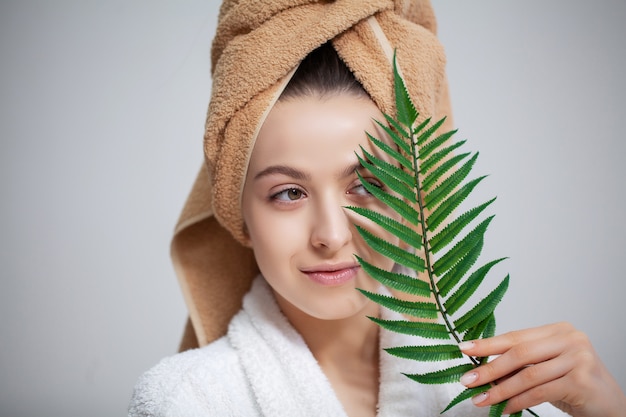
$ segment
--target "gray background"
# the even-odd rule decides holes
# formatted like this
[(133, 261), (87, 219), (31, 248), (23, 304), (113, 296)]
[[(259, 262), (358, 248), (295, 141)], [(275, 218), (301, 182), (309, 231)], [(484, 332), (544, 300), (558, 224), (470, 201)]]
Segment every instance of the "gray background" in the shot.
[[(0, 265), (0, 416), (123, 416), (136, 377), (162, 357), (175, 352), (187, 313), (167, 253), (172, 229), (201, 161), (201, 138), (210, 89), (208, 56), (219, 4), (211, 1), (163, 1), (5, 0), (0, 3)], [(599, 353), (622, 385), (626, 388), (626, 362), (619, 355), (626, 343), (621, 305), (626, 226), (623, 219), (626, 170), (623, 132), (626, 61), (625, 40), (626, 3), (622, 0), (487, 1), (459, 2), (435, 0), (442, 40), (447, 49), (455, 120), (468, 149), (482, 152), (475, 172), (491, 174), (475, 197), (476, 202), (498, 194), (493, 210), (498, 214), (487, 236), (486, 257), (511, 256), (500, 272), (510, 272), (514, 281), (498, 314), (500, 332), (566, 319), (589, 334)]]

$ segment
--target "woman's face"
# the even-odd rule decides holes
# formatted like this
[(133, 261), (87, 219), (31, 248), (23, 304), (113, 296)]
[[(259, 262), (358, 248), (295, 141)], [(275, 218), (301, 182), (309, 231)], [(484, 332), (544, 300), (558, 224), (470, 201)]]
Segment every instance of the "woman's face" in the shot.
[(355, 288), (376, 291), (378, 284), (359, 267), (355, 254), (380, 267), (390, 270), (392, 262), (369, 248), (360, 237), (353, 224), (357, 223), (380, 235), (379, 228), (349, 211), (344, 206), (363, 206), (393, 216), (392, 212), (365, 190), (355, 172), (359, 171), (367, 181), (380, 185), (373, 175), (360, 167), (355, 152), (361, 153), (360, 146), (375, 154), (364, 131), (382, 137), (373, 120), (384, 120), (382, 114), (370, 99), (347, 94), (337, 94), (324, 98), (305, 96), (278, 102), (270, 112), (260, 131), (252, 153), (243, 191), (243, 213), (251, 245), (261, 272), (274, 291), (283, 310), (296, 308), (310, 316), (321, 319), (338, 319), (350, 317), (362, 311), (369, 302)]

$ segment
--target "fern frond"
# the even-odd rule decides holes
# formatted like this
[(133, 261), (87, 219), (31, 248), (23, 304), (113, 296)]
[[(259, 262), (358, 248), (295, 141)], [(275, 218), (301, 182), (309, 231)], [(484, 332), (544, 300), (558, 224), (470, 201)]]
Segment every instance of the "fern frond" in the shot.
[(468, 330), (463, 336), (463, 341), (468, 341), (478, 339), (482, 336), (487, 337), (488, 329), (492, 329), (495, 330), (495, 317), (492, 313), (491, 315), (477, 325)]
[(490, 262), (472, 273), (466, 281), (444, 302), (444, 306), (449, 315), (454, 315), (468, 300), (478, 288), (489, 271), (492, 267), (506, 258), (501, 258)]
[(450, 333), (445, 325), (437, 323), (400, 320), (386, 320), (373, 317), (368, 318), (385, 329), (393, 332), (405, 334), (413, 336), (419, 336), (430, 339), (443, 340), (450, 340)]
[[(395, 211), (404, 218), (414, 224), (419, 224), (418, 212), (409, 204), (405, 201), (384, 191), (380, 188), (366, 181), (358, 171), (357, 175), (363, 186), (366, 190)], [(384, 181), (380, 177), (379, 180)]]
[(408, 268), (419, 271), (423, 271), (425, 268), (424, 260), (418, 256), (399, 247), (375, 235), (366, 229), (357, 225), (356, 227), (359, 232), (367, 244), (376, 251), (391, 259), (395, 262)]
[(412, 132), (415, 134), (420, 133), (420, 135), (416, 138), (415, 143), (421, 148), (418, 157), (420, 159), (424, 159), (428, 157), (432, 151), (434, 151), (440, 146), (448, 141), (453, 134), (453, 132), (447, 132), (440, 135), (431, 140), (430, 139), (434, 134), (443, 124), (446, 118), (444, 117), (436, 122), (426, 130), (421, 133), (416, 129)]
[(359, 289), (360, 292), (368, 298), (382, 306), (399, 313), (409, 315), (416, 318), (431, 319), (437, 318), (438, 311), (437, 307), (434, 303), (426, 302), (419, 302), (403, 300), (393, 297), (370, 292), (365, 290)]
[(366, 160), (357, 155), (358, 160), (363, 167), (369, 170), (372, 174), (385, 183), (387, 187), (401, 196), (406, 200), (412, 203), (416, 203), (416, 197), (412, 189), (412, 185), (406, 183), (400, 179), (384, 165), (386, 161), (376, 161), (374, 156), (369, 159), (379, 165), (377, 166)]
[[(394, 84), (396, 111), (395, 117), (384, 114), (385, 121), (375, 121), (387, 137), (385, 141), (367, 134), (374, 151), (360, 148), (359, 163), (382, 183), (382, 188), (367, 182), (359, 175), (365, 189), (404, 219), (399, 221), (367, 208), (347, 207), (353, 212), (364, 217), (401, 242), (393, 244), (389, 238), (376, 235), (366, 227), (357, 225), (358, 233), (373, 250), (414, 271), (414, 275), (382, 270), (357, 255), (357, 260), (365, 272), (389, 288), (412, 295), (426, 296), (428, 301), (409, 301), (396, 297), (360, 290), (365, 297), (392, 311), (415, 317), (416, 321), (369, 318), (382, 328), (394, 332), (447, 342), (435, 345), (427, 344), (386, 348), (387, 353), (407, 360), (428, 361), (457, 361), (464, 356), (454, 342), (494, 336), (496, 323), (494, 311), (506, 292), (509, 282), (508, 275), (484, 297), (470, 307), (470, 301), (484, 285), (491, 270), (505, 258), (493, 260), (472, 271), (481, 254), (487, 229), (494, 215), (479, 219), (495, 198), (472, 208), (457, 216), (453, 215), (486, 176), (470, 177), (479, 154), (469, 152), (453, 155), (466, 141), (452, 141), (456, 130), (440, 133), (446, 118), (432, 122), (428, 117), (421, 120), (398, 70), (394, 56)], [(467, 363), (455, 363), (437, 371), (423, 374), (404, 374), (409, 378), (424, 384), (456, 383), (464, 373), (486, 362), (488, 358), (466, 356)], [(444, 411), (490, 387), (486, 385), (465, 390), (450, 402)], [(490, 409), (490, 416), (501, 416), (507, 403), (502, 403)]]
[(480, 240), (473, 246), (461, 260), (442, 277), (438, 280), (437, 285), (440, 295), (444, 298), (456, 286), (476, 262), (483, 248), (483, 240)]
[(433, 265), (434, 274), (441, 275), (445, 273), (467, 255), (470, 250), (474, 247), (477, 242), (481, 242), (488, 226), (494, 216), (491, 216), (484, 220), (448, 251), (439, 258)]
[[(458, 142), (454, 143), (435, 153), (431, 156), (422, 161), (419, 168), (421, 175), (425, 175), (440, 162), (449, 155), (455, 150), (465, 144), (467, 140), (463, 140)], [(456, 130), (451, 132), (456, 134)]]
[(412, 241), (421, 242), (422, 238), (415, 230), (407, 226), (392, 218), (383, 215), (378, 212), (365, 208), (353, 206), (346, 206), (345, 208), (350, 210), (370, 220), (395, 236), (404, 241)]
[[(459, 235), (462, 230), (488, 207), (496, 199), (494, 198), (487, 202), (465, 212), (456, 219), (445, 226), (443, 230), (434, 236), (429, 240), (430, 246), (433, 253), (437, 253), (441, 249), (450, 243), (451, 243), (454, 238)], [(432, 217), (432, 214), (429, 219)]]
[[(390, 126), (394, 126), (395, 130), (391, 128), (387, 125), (380, 121), (374, 119), (374, 121), (379, 127), (383, 129), (386, 134), (392, 139), (394, 143), (404, 154), (409, 155), (411, 152), (409, 143), (405, 139), (411, 137), (398, 123), (389, 116), (385, 115), (386, 119)], [(409, 160), (409, 167), (411, 165)]]
[(456, 332), (463, 332), (472, 327), (477, 325), (493, 313), (497, 305), (501, 300), (508, 287), (509, 277), (507, 276), (492, 292), (458, 320), (454, 321)]
[(378, 148), (382, 150), (388, 155), (397, 161), (399, 164), (407, 169), (411, 169), (412, 165), (411, 161), (408, 159), (401, 153), (390, 146), (384, 142), (376, 138), (370, 134), (366, 132), (366, 134), (371, 142), (377, 146)]
[(506, 400), (500, 403), (490, 406), (489, 417), (501, 417), (507, 404)]
[(494, 336), (495, 336), (496, 326), (496, 322), (495, 315), (492, 313), (486, 320), (486, 325), (483, 331), (481, 336), (484, 338), (490, 338)]
[(377, 267), (369, 263), (360, 257), (356, 256), (358, 261), (365, 272), (371, 276), (376, 276), (377, 281), (389, 288), (412, 295), (426, 297), (430, 295), (430, 287), (428, 283), (417, 278), (409, 276), (405, 274), (387, 271)]
[(457, 165), (471, 153), (467, 152), (462, 154), (456, 155), (449, 159), (444, 162), (429, 174), (424, 176), (424, 179), (422, 183), (422, 189), (426, 192), (441, 179), (444, 174)]
[(463, 391), (452, 400), (446, 407), (442, 412), (443, 413), (447, 411), (459, 403), (467, 399), (474, 397), (474, 396), (486, 391), (492, 386), (488, 384), (487, 384), (472, 388), (468, 388)]
[(474, 367), (472, 364), (461, 364), (444, 369), (424, 374), (405, 374), (407, 377), (423, 384), (441, 384), (458, 382), (461, 376), (467, 372), (471, 371)]
[(410, 188), (414, 187), (413, 181), (413, 177), (409, 173), (402, 169), (386, 161), (380, 159), (370, 153), (364, 148), (361, 145), (361, 151), (362, 151), (366, 161), (371, 161), (374, 166), (378, 166), (384, 168), (382, 171), (386, 172), (389, 175), (396, 178)]
[(424, 197), (424, 205), (426, 209), (432, 209), (460, 184), (467, 176), (470, 172), (479, 154), (477, 153), (460, 168)]
[(467, 183), (463, 187), (447, 198), (434, 210), (428, 218), (427, 221), (428, 230), (434, 232), (446, 219), (466, 198), (473, 189), (487, 176), (482, 176)]
[(443, 344), (438, 345), (414, 346), (395, 347), (383, 349), (387, 352), (395, 356), (407, 359), (430, 362), (455, 359), (462, 358), (463, 356), (457, 345)]
[(408, 90), (400, 75), (395, 57), (395, 51), (394, 53), (393, 67), (394, 79), (394, 88), (397, 117), (399, 122), (405, 126), (407, 126), (410, 130), (418, 116), (418, 113), (409, 94)]

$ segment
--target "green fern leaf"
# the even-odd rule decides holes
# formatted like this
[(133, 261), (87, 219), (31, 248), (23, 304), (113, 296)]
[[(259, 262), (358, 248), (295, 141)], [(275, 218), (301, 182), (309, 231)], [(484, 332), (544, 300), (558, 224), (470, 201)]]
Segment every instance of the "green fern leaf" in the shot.
[(431, 209), (441, 201), (463, 181), (470, 172), (479, 154), (477, 153), (460, 168), (424, 197), (424, 204), (427, 209)]
[[(374, 120), (377, 125), (384, 130), (387, 135), (391, 138), (396, 146), (403, 152), (408, 156), (411, 152), (411, 145), (405, 140), (411, 136), (405, 131), (403, 127), (390, 117), (387, 115), (385, 115), (389, 126), (378, 120)], [(394, 129), (388, 127), (392, 125)], [(409, 161), (408, 169), (411, 165)]]
[(493, 313), (486, 319), (487, 323), (484, 330), (483, 329), (482, 336), (484, 338), (490, 338), (494, 336), (496, 331), (496, 319), (494, 314)]
[[(483, 212), (483, 210), (491, 204), (496, 199), (494, 198), (487, 202), (467, 211), (446, 226), (442, 231), (438, 233), (429, 240), (430, 246), (433, 253), (437, 253), (441, 249), (450, 243), (465, 227), (467, 225)], [(432, 213), (429, 219), (432, 217)]]
[(489, 271), (492, 267), (506, 258), (500, 258), (500, 259), (492, 261), (475, 271), (444, 303), (444, 307), (446, 308), (447, 314), (454, 315), (476, 291)]
[[(403, 200), (397, 197), (387, 193), (375, 185), (372, 184), (365, 180), (359, 172), (356, 173), (363, 186), (366, 190), (399, 214), (405, 219), (414, 224), (419, 224), (419, 213), (409, 204)], [(379, 180), (384, 181), (380, 177)]]
[[(441, 161), (455, 150), (465, 144), (467, 142), (464, 140), (454, 143), (447, 147), (435, 153), (431, 156), (425, 160), (421, 162), (419, 169), (421, 175), (425, 175)], [(456, 130), (451, 132), (452, 134), (456, 133)], [(408, 154), (411, 152), (407, 152)]]
[[(399, 134), (396, 136), (391, 136), (395, 143), (395, 139), (407, 138), (411, 138), (411, 135), (407, 129), (403, 125), (387, 114), (383, 114), (386, 120), (390, 127)], [(399, 146), (400, 149), (406, 150), (406, 152), (409, 156), (411, 153), (411, 144), (406, 143), (407, 146)], [(376, 121), (378, 122), (382, 125), (382, 121)]]
[(486, 176), (482, 176), (475, 179), (466, 184), (453, 194), (442, 202), (432, 213), (427, 220), (428, 230), (434, 232), (440, 224), (444, 222), (449, 215), (460, 205), (473, 190)]
[[(422, 238), (415, 230), (389, 217), (383, 215), (378, 212), (366, 208), (351, 206), (344, 207), (372, 221), (403, 241), (410, 241), (421, 242)], [(416, 249), (420, 249), (422, 244), (420, 244)]]
[[(443, 124), (447, 118), (445, 117), (436, 122), (417, 137), (416, 143), (420, 148), (418, 158), (422, 160), (428, 157), (432, 151), (434, 151), (440, 146), (448, 141), (454, 133), (452, 132), (447, 132), (440, 135), (429, 141), (429, 140)], [(416, 128), (413, 133), (415, 134), (420, 133)]]
[(462, 358), (463, 356), (457, 345), (445, 345), (410, 346), (386, 348), (385, 351), (395, 356), (407, 359), (430, 362), (455, 359)]
[(478, 339), (484, 334), (485, 334), (488, 327), (491, 321), (495, 325), (495, 319), (493, 314), (492, 314), (477, 325), (467, 330), (467, 331), (463, 336), (463, 340), (466, 341)]
[(490, 216), (478, 225), (439, 259), (433, 264), (434, 273), (439, 275), (443, 274), (465, 257), (469, 251), (478, 242), (483, 241), (483, 237), (489, 224), (494, 216)]
[(396, 109), (398, 121), (405, 126), (411, 128), (415, 122), (418, 116), (418, 113), (411, 99), (407, 88), (400, 75), (394, 53), (393, 67), (394, 71), (394, 89), (396, 101)]
[(497, 305), (501, 300), (508, 287), (509, 279), (508, 275), (492, 292), (469, 311), (460, 318), (454, 322), (456, 331), (459, 332), (463, 332), (478, 324), (483, 320), (493, 313)]
[(376, 138), (370, 134), (366, 132), (366, 134), (371, 142), (388, 155), (397, 161), (399, 164), (407, 169), (412, 169), (412, 162), (408, 159), (398, 151), (394, 149), (390, 146), (384, 142)]
[(418, 256), (394, 245), (375, 235), (362, 227), (357, 225), (356, 227), (366, 243), (376, 251), (386, 256), (395, 262), (408, 268), (419, 271), (423, 271), (425, 268), (424, 260)]
[(462, 258), (459, 262), (442, 277), (438, 280), (437, 285), (440, 295), (443, 297), (447, 296), (471, 268), (474, 265), (482, 251), (483, 244), (483, 240), (474, 243), (474, 245), (468, 252), (466, 256)]
[[(413, 134), (411, 135), (406, 136), (407, 139), (411, 139), (413, 135), (414, 135), (426, 128), (429, 124), (430, 124), (431, 120), (430, 118), (427, 118), (424, 120), (418, 125), (413, 129)], [(413, 151), (409, 151), (408, 154), (411, 155)]]
[(407, 186), (413, 189), (414, 185), (414, 180), (412, 176), (407, 172), (396, 166), (386, 161), (380, 159), (370, 153), (365, 149), (361, 145), (361, 151), (362, 151), (366, 161), (371, 161), (374, 166), (381, 167), (380, 171), (384, 172), (388, 175), (396, 178)]
[(379, 162), (379, 166), (374, 165), (357, 155), (357, 157), (363, 167), (369, 170), (372, 174), (385, 183), (386, 186), (397, 193), (405, 199), (413, 203), (417, 202), (416, 197), (411, 185), (408, 185), (400, 179), (399, 179), (392, 173), (385, 169), (384, 165)]
[(506, 400), (500, 403), (490, 406), (489, 417), (501, 417), (507, 404)]
[(434, 384), (457, 383), (462, 375), (475, 368), (472, 364), (461, 364), (444, 369), (424, 374), (405, 374), (407, 377), (423, 384)]
[(437, 323), (400, 320), (386, 320), (373, 317), (368, 318), (383, 328), (395, 332), (415, 336), (419, 336), (430, 339), (443, 340), (450, 340), (450, 333), (445, 325)]
[(479, 394), (488, 390), (492, 385), (486, 384), (476, 387), (472, 388), (468, 388), (463, 391), (449, 403), (446, 407), (442, 412), (442, 414), (450, 409), (454, 406), (463, 401), (473, 397)]
[(431, 187), (437, 183), (442, 177), (446, 173), (464, 159), (470, 154), (469, 152), (461, 154), (451, 157), (435, 169), (431, 174), (425, 175), (422, 184), (422, 189), (427, 192)]
[(365, 272), (374, 278), (386, 287), (412, 295), (421, 296), (425, 297), (430, 295), (430, 287), (428, 283), (417, 278), (409, 276), (405, 274), (388, 271), (379, 268), (367, 262), (358, 256), (356, 256), (358, 261)]
[(433, 319), (437, 318), (438, 311), (437, 307), (434, 303), (426, 302), (418, 302), (402, 300), (392, 297), (384, 295), (373, 293), (365, 290), (359, 289), (360, 292), (368, 298), (382, 306), (399, 313), (409, 315), (413, 317), (427, 319)]
[[(487, 295), (470, 308), (469, 301), (484, 284), (493, 267), (505, 258), (496, 259), (471, 272), (481, 254), (487, 229), (494, 216), (478, 219), (495, 198), (453, 217), (453, 213), (470, 195), (486, 176), (468, 179), (478, 157), (478, 153), (453, 154), (465, 141), (453, 142), (455, 131), (439, 132), (446, 118), (432, 122), (428, 118), (418, 121), (419, 116), (400, 75), (394, 58), (394, 89), (396, 96), (396, 117), (384, 114), (385, 121), (375, 121), (386, 136), (386, 141), (367, 134), (375, 152), (361, 148), (359, 163), (382, 183), (380, 187), (366, 181), (359, 175), (365, 189), (403, 218), (401, 222), (369, 209), (354, 207), (347, 208), (369, 220), (400, 240), (401, 244), (394, 244), (361, 226), (355, 226), (363, 240), (375, 251), (403, 266), (413, 270), (415, 274), (385, 271), (357, 257), (364, 271), (383, 285), (400, 292), (429, 297), (427, 302), (409, 301), (396, 297), (360, 290), (364, 296), (384, 307), (402, 314), (432, 321), (388, 320), (370, 317), (373, 322), (385, 330), (447, 342), (441, 344), (392, 347), (385, 349), (388, 353), (407, 360), (430, 361), (447, 361), (464, 357), (455, 343), (472, 338), (490, 337), (495, 334), (496, 321), (494, 311), (507, 289), (509, 281), (508, 275)], [(422, 374), (406, 374), (409, 378), (424, 384), (455, 383), (465, 373), (489, 359), (467, 356), (468, 363), (452, 365), (438, 371)], [(465, 390), (450, 403), (444, 411), (490, 387), (485, 386)], [(490, 414), (500, 416), (506, 403), (491, 408)], [(416, 278), (419, 273), (426, 281)]]

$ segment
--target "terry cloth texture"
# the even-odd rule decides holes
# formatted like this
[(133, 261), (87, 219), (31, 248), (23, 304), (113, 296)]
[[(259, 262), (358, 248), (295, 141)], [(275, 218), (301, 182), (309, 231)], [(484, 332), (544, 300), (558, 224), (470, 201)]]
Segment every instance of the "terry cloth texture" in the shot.
[[(261, 276), (254, 282), (250, 293), (245, 296), (242, 309), (232, 320), (226, 336), (202, 348), (188, 351), (165, 359), (142, 376), (137, 383), (129, 409), (129, 417), (184, 417), (221, 416), (316, 417), (320, 416), (345, 417), (346, 413), (322, 370), (301, 337), (282, 314), (268, 285)], [(421, 385), (404, 376), (400, 372), (421, 373), (437, 370), (445, 363), (424, 363), (401, 359), (381, 351), (378, 417), (418, 416), (437, 416), (463, 388), (460, 383), (441, 385)], [(433, 341), (381, 330), (379, 338), (381, 347), (432, 344)], [(489, 408), (476, 408), (467, 400), (448, 413), (453, 416), (487, 417)], [(532, 409), (544, 417), (564, 416), (561, 412), (547, 404)], [(383, 318), (389, 320), (402, 319), (399, 314), (383, 309), (381, 313)], [(383, 287), (380, 293), (389, 293)]]
[(203, 345), (223, 335), (231, 318), (241, 306), (241, 301), (258, 269), (251, 250), (247, 246), (241, 210), (241, 194), (249, 158), (258, 132), (265, 118), (302, 59), (310, 52), (329, 40), (343, 60), (383, 112), (394, 115), (393, 73), (392, 64), (395, 50), (400, 69), (421, 116), (437, 118), (448, 116), (444, 129), (451, 129), (451, 123), (443, 49), (436, 37), (435, 17), (429, 0), (226, 0), (221, 6), (216, 34), (212, 47), (212, 94), (207, 117), (204, 144), (206, 163), (201, 169), (178, 222), (171, 248), (173, 261), (190, 314), (191, 326), (187, 327), (181, 349)]

